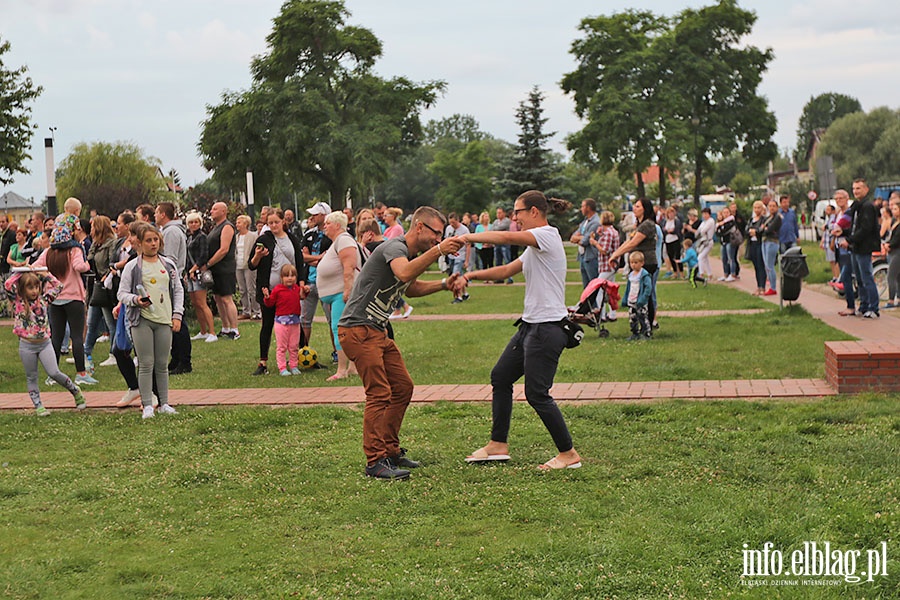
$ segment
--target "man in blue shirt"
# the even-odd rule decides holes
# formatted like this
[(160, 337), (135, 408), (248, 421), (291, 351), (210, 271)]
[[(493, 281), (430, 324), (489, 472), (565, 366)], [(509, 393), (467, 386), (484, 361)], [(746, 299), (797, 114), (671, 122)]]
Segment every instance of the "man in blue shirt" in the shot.
[(782, 218), (782, 224), (779, 233), (779, 239), (780, 251), (782, 254), (788, 249), (796, 245), (799, 235), (799, 227), (797, 217), (795, 211), (790, 206), (790, 197), (786, 195), (780, 196), (780, 214)]
[(597, 278), (599, 274), (598, 253), (597, 249), (590, 243), (592, 235), (596, 233), (600, 225), (600, 221), (597, 211), (596, 200), (588, 198), (581, 203), (581, 212), (584, 218), (579, 227), (571, 236), (570, 241), (578, 246), (577, 258), (580, 265), (583, 287), (587, 287), (589, 282)]

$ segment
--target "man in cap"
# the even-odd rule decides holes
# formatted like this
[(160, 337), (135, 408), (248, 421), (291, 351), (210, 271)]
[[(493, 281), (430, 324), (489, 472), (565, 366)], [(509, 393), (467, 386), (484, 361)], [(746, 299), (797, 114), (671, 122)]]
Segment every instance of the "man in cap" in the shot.
[[(311, 335), (311, 328), (317, 305), (319, 304), (319, 296), (316, 284), (316, 267), (320, 260), (331, 246), (332, 240), (325, 235), (324, 230), (325, 217), (332, 212), (330, 206), (324, 202), (318, 202), (306, 210), (310, 216), (308, 220), (309, 227), (302, 240), (303, 257), (306, 268), (305, 280), (310, 289), (302, 304), (301, 326), (304, 339), (308, 345)], [(323, 304), (323, 308), (330, 323), (330, 306)], [(331, 338), (331, 328), (328, 327), (329, 337)], [(302, 281), (305, 276), (300, 273)], [(333, 352), (334, 350), (334, 342), (332, 338)]]

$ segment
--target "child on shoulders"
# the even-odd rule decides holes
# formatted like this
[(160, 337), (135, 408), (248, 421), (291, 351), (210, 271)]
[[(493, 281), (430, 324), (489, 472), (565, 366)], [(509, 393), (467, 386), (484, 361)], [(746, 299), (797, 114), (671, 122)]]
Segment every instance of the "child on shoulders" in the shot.
[(652, 279), (649, 273), (643, 268), (644, 262), (644, 254), (639, 251), (634, 251), (629, 254), (629, 263), (631, 270), (628, 276), (628, 280), (625, 292), (625, 300), (629, 309), (629, 322), (632, 335), (627, 339), (631, 341), (652, 338), (648, 304), (652, 290)]
[(289, 263), (281, 268), (281, 283), (277, 285), (270, 291), (266, 288), (262, 289), (264, 304), (268, 307), (276, 307), (274, 329), (277, 344), (276, 355), (277, 364), (281, 376), (299, 375), (299, 353), (301, 329), (301, 301), (308, 295), (309, 287), (305, 285), (297, 285), (298, 273), (295, 267)]

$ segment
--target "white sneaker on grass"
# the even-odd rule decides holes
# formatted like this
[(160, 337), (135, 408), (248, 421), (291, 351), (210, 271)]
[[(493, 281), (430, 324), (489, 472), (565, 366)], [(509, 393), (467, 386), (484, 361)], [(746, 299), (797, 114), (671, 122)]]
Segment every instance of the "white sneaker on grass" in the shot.
[(65, 362), (68, 364), (75, 364), (75, 358), (73, 357), (69, 357), (65, 359)]
[(97, 338), (96, 341), (98, 343), (104, 343), (109, 342), (109, 336), (104, 334)]
[(159, 400), (156, 394), (154, 394), (156, 393), (152, 394), (151, 402), (151, 406), (155, 408), (159, 406)]
[(159, 406), (158, 411), (161, 414), (173, 415), (178, 414), (176, 410), (168, 404), (163, 404)]
[(45, 380), (45, 382), (44, 383), (49, 386), (52, 386), (57, 384), (57, 382), (55, 380), (48, 376)]
[(140, 398), (140, 392), (138, 388), (133, 390), (127, 390), (120, 400), (116, 404), (116, 408), (124, 408), (132, 404), (135, 400)]
[(107, 359), (106, 358), (103, 362), (99, 363), (99, 366), (105, 367), (110, 366), (117, 366), (117, 362), (115, 358), (112, 354), (110, 354)]
[(207, 336), (208, 335), (202, 332), (198, 332), (198, 333), (190, 338), (192, 340), (196, 341), (201, 340), (205, 340)]
[(210, 343), (217, 342), (218, 338), (215, 334), (211, 333), (205, 336), (205, 341), (206, 343)]
[(142, 419), (146, 419), (155, 417), (154, 416), (154, 408), (151, 406), (144, 406), (142, 412)]

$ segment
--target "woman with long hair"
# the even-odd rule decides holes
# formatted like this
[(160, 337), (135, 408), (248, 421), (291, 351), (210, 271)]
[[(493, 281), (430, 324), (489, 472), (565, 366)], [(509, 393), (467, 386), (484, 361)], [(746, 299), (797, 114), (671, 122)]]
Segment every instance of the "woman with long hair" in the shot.
[[(264, 304), (264, 289), (271, 290), (281, 283), (281, 270), (284, 265), (291, 264), (301, 273), (305, 272), (301, 244), (299, 240), (284, 228), (284, 212), (279, 208), (275, 208), (267, 215), (267, 224), (270, 229), (259, 236), (253, 252), (250, 256), (248, 265), (249, 269), (256, 272), (256, 282), (255, 291), (261, 312), (261, 325), (259, 337), (259, 359), (257, 368), (252, 375), (264, 375), (268, 373), (267, 367), (268, 357), (276, 316), (276, 306), (269, 307)], [(298, 285), (304, 286), (306, 281), (297, 281)]]
[(126, 311), (126, 318), (138, 360), (138, 382), (143, 409), (142, 419), (154, 417), (153, 398), (153, 385), (155, 380), (159, 405), (158, 412), (162, 414), (178, 414), (169, 404), (168, 393), (168, 366), (173, 331), (177, 332), (182, 325), (184, 289), (178, 280), (178, 270), (174, 261), (161, 254), (162, 236), (154, 226), (146, 225), (137, 232), (137, 240), (139, 244), (138, 257), (124, 266), (117, 296)]
[(94, 347), (101, 330), (101, 324), (105, 323), (108, 332), (114, 332), (116, 322), (111, 311), (116, 303), (110, 265), (117, 239), (109, 218), (99, 214), (93, 220), (91, 226), (91, 236), (92, 242), (87, 258), (95, 275), (94, 287), (89, 303), (87, 319), (87, 332), (84, 344), (84, 350), (87, 366), (91, 366), (94, 362), (92, 356)]
[(524, 253), (510, 263), (468, 273), (457, 280), (455, 294), (461, 294), (470, 280), (503, 280), (523, 271), (526, 279), (524, 309), (518, 328), (491, 372), (493, 424), (489, 443), (466, 458), (467, 462), (484, 462), (509, 459), (508, 435), (513, 403), (513, 384), (524, 375), (526, 399), (538, 414), (553, 439), (558, 451), (557, 456), (539, 466), (544, 470), (581, 467), (581, 457), (575, 449), (563, 415), (550, 394), (560, 356), (567, 343), (567, 335), (560, 325), (568, 313), (565, 302), (565, 277), (567, 261), (559, 231), (547, 222), (547, 213), (564, 214), (572, 207), (569, 202), (553, 198), (549, 200), (540, 191), (528, 191), (516, 198), (511, 216), (519, 224), (519, 231), (491, 231), (463, 236), (469, 242), (518, 245), (526, 248)]
[[(776, 265), (779, 248), (779, 238), (782, 221), (778, 203), (774, 199), (770, 199), (768, 206), (768, 213), (759, 225), (757, 235), (762, 237), (761, 251), (764, 267), (769, 284), (768, 290), (774, 290), (773, 296), (777, 291), (777, 282)], [(852, 299), (852, 291), (849, 295)]]
[[(78, 245), (74, 247), (60, 248), (50, 247), (41, 254), (34, 263), (34, 268), (46, 267), (63, 285), (63, 290), (50, 305), (49, 316), (51, 331), (51, 341), (58, 363), (67, 326), (69, 327), (77, 374), (75, 380), (76, 385), (90, 385), (98, 383), (86, 370), (84, 347), (85, 307), (85, 289), (81, 275), (90, 269), (82, 247)], [(54, 245), (65, 244), (72, 239), (72, 233), (66, 226), (53, 231)]]
[(661, 226), (664, 233), (664, 237), (665, 251), (671, 265), (675, 278), (680, 279), (684, 277), (683, 268), (680, 261), (682, 248), (683, 236), (683, 225), (673, 206), (669, 206), (666, 210)]
[(754, 268), (757, 287), (755, 295), (774, 295), (775, 292), (770, 293), (765, 290), (766, 277), (765, 264), (763, 260), (761, 227), (766, 217), (766, 208), (762, 201), (757, 200), (753, 202), (751, 219), (747, 226), (747, 237), (748, 241), (747, 254)]
[(206, 263), (208, 256), (208, 244), (206, 234), (202, 231), (203, 219), (199, 212), (191, 212), (186, 215), (185, 220), (188, 230), (187, 238), (186, 275), (186, 288), (198, 322), (200, 327), (199, 333), (193, 336), (191, 340), (202, 340), (209, 343), (218, 342), (214, 329), (214, 321), (212, 312), (207, 303), (207, 290), (200, 281), (200, 267)]
[[(632, 211), (636, 221), (636, 226), (629, 239), (624, 242), (610, 255), (609, 264), (610, 268), (616, 270), (619, 257), (634, 250), (640, 251), (644, 256), (644, 263), (643, 267), (651, 276), (653, 285), (655, 289), (659, 268), (658, 258), (656, 250), (657, 246), (657, 227), (652, 203), (646, 197), (636, 200)], [(651, 294), (651, 302), (648, 305), (648, 315), (651, 323), (656, 323), (656, 305), (655, 294)]]
[[(478, 258), (480, 263), (477, 268), (484, 269), (492, 268), (494, 265), (494, 258), (493, 245), (479, 242), (475, 244)], [(489, 213), (485, 211), (480, 214), (478, 223), (476, 226), (475, 233), (481, 233), (489, 231), (491, 222)]]

